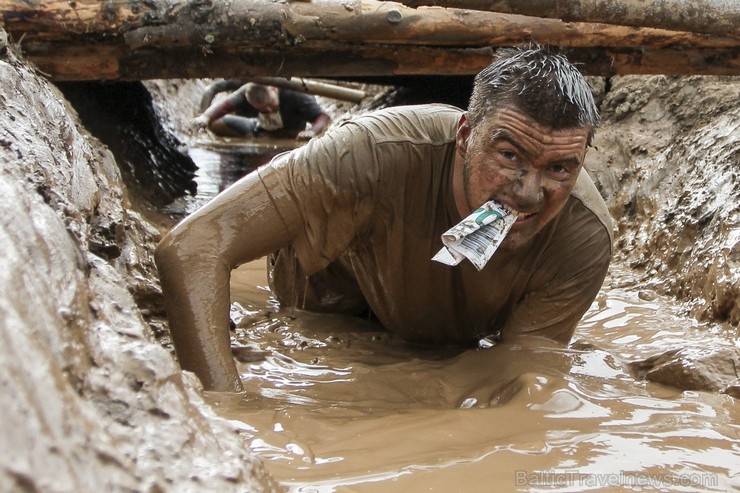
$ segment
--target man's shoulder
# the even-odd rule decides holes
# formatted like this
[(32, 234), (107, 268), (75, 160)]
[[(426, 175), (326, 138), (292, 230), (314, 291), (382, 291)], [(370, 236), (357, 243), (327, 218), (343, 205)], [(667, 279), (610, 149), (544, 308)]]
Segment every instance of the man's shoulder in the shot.
[(457, 107), (451, 105), (440, 103), (429, 103), (429, 104), (393, 106), (369, 112), (361, 115), (352, 120), (356, 122), (363, 123), (374, 121), (386, 121), (407, 122), (412, 124), (417, 123), (422, 124), (427, 122), (442, 121), (454, 121), (456, 125), (463, 110)]
[(454, 137), (458, 122), (463, 110), (450, 105), (433, 103), (435, 104), (395, 106), (386, 108), (361, 115), (344, 123), (348, 125), (356, 125), (362, 127), (372, 134), (376, 143), (393, 142), (403, 141), (413, 143), (439, 145), (445, 145)]
[(391, 117), (403, 115), (415, 115), (419, 117), (430, 116), (438, 116), (453, 115), (457, 117), (464, 111), (456, 106), (442, 103), (429, 103), (427, 104), (390, 106), (367, 113), (361, 116), (386, 116)]
[(296, 91), (289, 89), (282, 88), (278, 88), (278, 93), (281, 98), (286, 97), (301, 99), (316, 99), (313, 95), (300, 91)]
[(531, 245), (529, 253), (539, 259), (534, 274), (539, 280), (531, 286), (552, 284), (556, 276), (561, 283), (575, 278), (585, 272), (601, 271), (609, 265), (613, 250), (613, 235), (611, 218), (606, 204), (586, 171), (582, 170), (567, 203), (556, 220), (543, 231)]
[(312, 95), (307, 93), (285, 89), (280, 88), (279, 91), (279, 97), (282, 104), (298, 105), (299, 104), (318, 104), (316, 98)]
[(613, 241), (613, 227), (610, 213), (604, 200), (587, 171), (584, 168), (579, 175), (576, 185), (571, 193), (571, 200), (575, 200), (587, 211), (593, 215), (593, 223), (601, 226), (609, 237), (610, 242)]

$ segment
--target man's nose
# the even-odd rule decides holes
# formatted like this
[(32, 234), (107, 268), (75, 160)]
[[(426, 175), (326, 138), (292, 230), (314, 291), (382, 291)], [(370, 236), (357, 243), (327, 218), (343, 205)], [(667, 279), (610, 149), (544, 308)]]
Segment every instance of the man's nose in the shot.
[(513, 198), (518, 211), (526, 213), (535, 212), (541, 201), (543, 196), (542, 183), (540, 174), (536, 171), (529, 171), (522, 174), (519, 178), (513, 185)]

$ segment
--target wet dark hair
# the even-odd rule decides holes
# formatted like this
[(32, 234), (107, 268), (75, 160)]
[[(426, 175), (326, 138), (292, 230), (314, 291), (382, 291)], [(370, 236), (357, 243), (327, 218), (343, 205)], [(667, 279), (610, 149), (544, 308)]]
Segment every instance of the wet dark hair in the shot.
[(579, 128), (589, 128), (589, 143), (600, 122), (600, 118), (590, 87), (581, 73), (561, 54), (551, 53), (549, 48), (534, 45), (524, 47), (502, 48), (497, 50), (493, 62), (476, 76), (468, 110), (468, 118), (472, 127), (479, 125), (486, 116), (504, 107), (513, 107), (539, 123), (555, 129)]
[(250, 82), (245, 85), (245, 95), (247, 99), (250, 104), (256, 104), (260, 105), (271, 102), (271, 95), (268, 86), (260, 84)]

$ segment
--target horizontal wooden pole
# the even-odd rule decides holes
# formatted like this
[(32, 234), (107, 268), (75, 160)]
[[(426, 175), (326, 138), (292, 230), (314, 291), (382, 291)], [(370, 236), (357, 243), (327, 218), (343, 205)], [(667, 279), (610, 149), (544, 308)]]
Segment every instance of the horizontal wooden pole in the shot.
[(367, 95), (366, 91), (336, 85), (324, 82), (311, 80), (300, 78), (262, 77), (247, 77), (248, 81), (264, 85), (269, 85), (281, 88), (339, 100), (357, 103), (361, 102)]
[(447, 8), (477, 10), (558, 19), (568, 22), (586, 22), (638, 27), (648, 27), (678, 31), (683, 31), (736, 37), (740, 35), (740, 3), (736, 0), (523, 0), (399, 0), (406, 5), (416, 7), (438, 6)]
[(558, 46), (570, 52), (585, 73), (599, 75), (660, 73), (740, 75), (740, 40), (732, 37), (588, 23), (567, 23), (557, 20), (498, 13), (428, 7), (413, 8), (395, 2), (312, 0), (308, 2), (245, 0), (206, 3), (181, 0), (153, 0), (145, 3), (133, 0), (105, 1), (80, 0), (73, 2), (54, 0), (38, 1), (0, 0), (3, 28), (11, 34), (27, 58), (55, 80), (136, 80), (158, 78), (243, 78), (256, 76), (319, 77), (416, 75), (472, 75), (490, 63), (494, 48), (532, 42)]

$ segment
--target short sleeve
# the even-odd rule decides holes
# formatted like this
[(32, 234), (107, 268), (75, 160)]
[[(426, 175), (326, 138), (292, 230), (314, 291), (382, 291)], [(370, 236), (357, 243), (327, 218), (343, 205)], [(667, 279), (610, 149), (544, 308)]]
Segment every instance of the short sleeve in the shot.
[(292, 246), (303, 269), (309, 275), (325, 267), (348, 249), (356, 239), (368, 226), (383, 179), (375, 156), (372, 136), (361, 126), (348, 122), (330, 131), (321, 138), (313, 139), (304, 146), (285, 155), (279, 156), (258, 172), (273, 198), (273, 202), (278, 211), (285, 210), (287, 215), (296, 209), (302, 218), (301, 229), (293, 232), (295, 239)]

